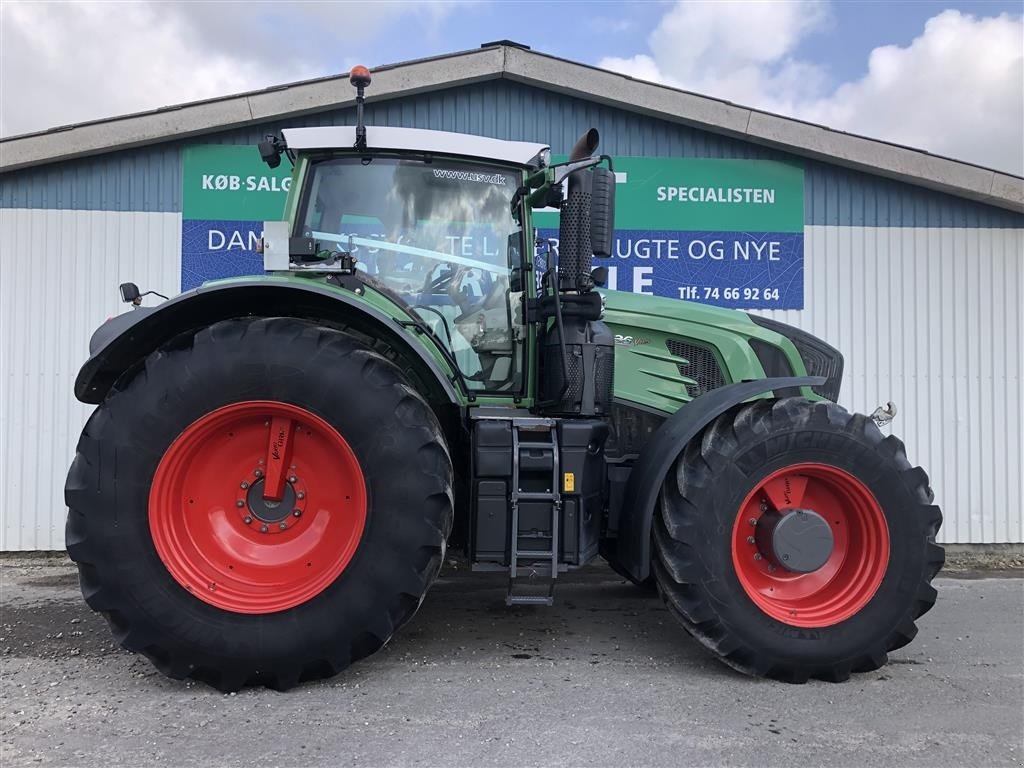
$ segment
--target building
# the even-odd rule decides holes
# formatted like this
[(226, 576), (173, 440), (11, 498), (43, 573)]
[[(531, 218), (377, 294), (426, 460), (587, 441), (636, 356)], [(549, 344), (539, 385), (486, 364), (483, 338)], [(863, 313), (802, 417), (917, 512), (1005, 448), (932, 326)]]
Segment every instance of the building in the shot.
[[(731, 160), (736, 195), (762, 194), (758, 173), (782, 173), (803, 199), (795, 213), (760, 228), (783, 233), (799, 251), (793, 279), (762, 304), (737, 296), (733, 304), (768, 307), (766, 314), (821, 335), (847, 356), (841, 403), (869, 414), (877, 405), (895, 401), (899, 412), (891, 429), (906, 440), (911, 460), (926, 466), (946, 516), (940, 539), (948, 543), (1024, 543), (1024, 181), (1020, 178), (912, 149), (836, 131), (533, 52), (503, 40), (471, 51), (377, 68), (368, 95), (367, 124), (428, 128), (551, 143), (554, 153), (566, 153), (577, 136), (593, 125), (602, 132), (601, 150), (617, 158), (622, 200), (643, 173), (644, 157), (699, 170), (717, 167), (691, 160)], [(252, 222), (271, 217), (285, 180), (259, 167), (254, 149), (234, 151), (284, 127), (353, 124), (355, 95), (343, 75), (5, 139), (0, 144), (0, 314), (2, 318), (2, 456), (0, 550), (51, 550), (64, 548), (63, 481), (74, 443), (90, 409), (73, 399), (72, 385), (93, 327), (122, 310), (116, 286), (127, 279), (169, 296), (201, 279), (252, 267)], [(667, 242), (638, 218), (618, 260), (620, 289), (647, 290), (680, 261), (660, 261), (650, 250)], [(732, 183), (657, 188), (659, 197), (688, 200), (731, 197)], [(252, 183), (255, 196), (239, 208), (204, 202), (203, 191), (219, 191), (243, 191)], [(258, 178), (224, 169), (233, 162), (257, 169)], [(714, 242), (690, 236), (681, 242), (699, 250)]]

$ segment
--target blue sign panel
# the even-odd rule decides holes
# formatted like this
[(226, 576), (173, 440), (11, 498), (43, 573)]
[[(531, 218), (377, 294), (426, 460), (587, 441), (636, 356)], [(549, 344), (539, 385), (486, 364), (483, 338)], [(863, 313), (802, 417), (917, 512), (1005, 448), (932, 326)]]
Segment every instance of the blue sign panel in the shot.
[[(694, 232), (627, 230), (617, 231), (612, 258), (594, 259), (594, 266), (605, 266), (609, 268), (608, 289), (644, 293), (738, 309), (803, 309), (803, 233)], [(557, 245), (558, 229), (542, 229), (540, 234)]]
[(259, 221), (235, 221), (184, 219), (182, 225), (181, 290), (185, 291), (197, 287), (206, 281), (241, 276), (263, 274), (263, 258), (255, 249), (256, 242), (262, 234), (263, 223)]

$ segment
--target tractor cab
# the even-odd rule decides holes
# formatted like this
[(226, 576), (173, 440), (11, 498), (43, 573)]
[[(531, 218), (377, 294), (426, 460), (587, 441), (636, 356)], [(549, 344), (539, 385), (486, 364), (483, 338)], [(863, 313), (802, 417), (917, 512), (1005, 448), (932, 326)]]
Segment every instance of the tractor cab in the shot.
[[(591, 255), (610, 255), (614, 206), (614, 177), (609, 156), (594, 156), (599, 139), (596, 129), (583, 134), (566, 162), (551, 165), (548, 145), (429, 130), (362, 125), (362, 98), (370, 74), (355, 74), (351, 80), (357, 87), (357, 126), (287, 129), (260, 142), (261, 157), (273, 167), (286, 155), (295, 168), (283, 222), (266, 222), (261, 247), (267, 272), (304, 274), (348, 286), (353, 280), (408, 310), (441, 350), (466, 392), (530, 398), (535, 389), (547, 406), (577, 414), (576, 406), (589, 398), (591, 416), (606, 407), (611, 394), (611, 341), (603, 326), (598, 334), (605, 348), (606, 390), (584, 398), (584, 374), (593, 375), (593, 366), (573, 366), (565, 335), (591, 338), (588, 328), (601, 319), (601, 299), (593, 290), (600, 281), (591, 274)], [(536, 237), (531, 225), (533, 208), (562, 206), (561, 248), (545, 243), (552, 258), (561, 250), (559, 267), (534, 274)], [(531, 379), (530, 340), (541, 337), (548, 365)], [(540, 333), (529, 332), (531, 321)]]
[(528, 174), (538, 171), (549, 153), (546, 145), (493, 140), (434, 131), (367, 126), (364, 147), (356, 148), (357, 126), (285, 130), (279, 144), (295, 162), (296, 182), (287, 207), (292, 221), (266, 223), (264, 249), (266, 270), (341, 279), (349, 275), (412, 311), (444, 348), (469, 391), (522, 393), (525, 386), (525, 255), (531, 247), (530, 212), (521, 189)]

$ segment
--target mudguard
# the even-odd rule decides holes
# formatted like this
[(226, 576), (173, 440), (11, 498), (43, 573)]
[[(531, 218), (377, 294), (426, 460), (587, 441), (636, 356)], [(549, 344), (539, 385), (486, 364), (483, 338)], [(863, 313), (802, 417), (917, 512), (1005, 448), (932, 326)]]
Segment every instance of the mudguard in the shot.
[(178, 296), (155, 307), (136, 309), (113, 318), (96, 330), (90, 341), (90, 357), (82, 367), (75, 382), (75, 395), (82, 402), (99, 404), (122, 374), (161, 346), (179, 335), (226, 319), (249, 316), (278, 316), (308, 319), (328, 325), (339, 322), (373, 338), (382, 338), (408, 360), (424, 384), (439, 398), (455, 403), (461, 399), (452, 377), (422, 343), (412, 342), (410, 329), (388, 313), (339, 289), (316, 282), (264, 277), (206, 285)]
[(827, 380), (824, 376), (768, 378), (734, 383), (713, 390), (698, 397), (668, 418), (645, 445), (630, 473), (623, 498), (636, 500), (631, 506), (624, 506), (620, 515), (616, 554), (616, 569), (639, 584), (648, 577), (650, 570), (650, 534), (655, 506), (664, 478), (685, 446), (713, 420), (735, 406), (759, 395), (792, 387), (819, 386)]

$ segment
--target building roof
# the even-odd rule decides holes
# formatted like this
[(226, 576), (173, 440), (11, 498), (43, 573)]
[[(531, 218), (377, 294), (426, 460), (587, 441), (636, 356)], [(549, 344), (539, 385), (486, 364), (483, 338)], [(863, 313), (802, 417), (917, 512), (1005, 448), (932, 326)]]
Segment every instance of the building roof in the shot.
[[(477, 49), (375, 68), (367, 100), (377, 101), (501, 78), (734, 137), (802, 156), (918, 185), (1024, 213), (1024, 178), (907, 147), (844, 132), (539, 53), (509, 41), (495, 41)], [(0, 140), (0, 173), (86, 156), (191, 137), (290, 116), (315, 113), (351, 106), (355, 95), (344, 74), (74, 125)]]

